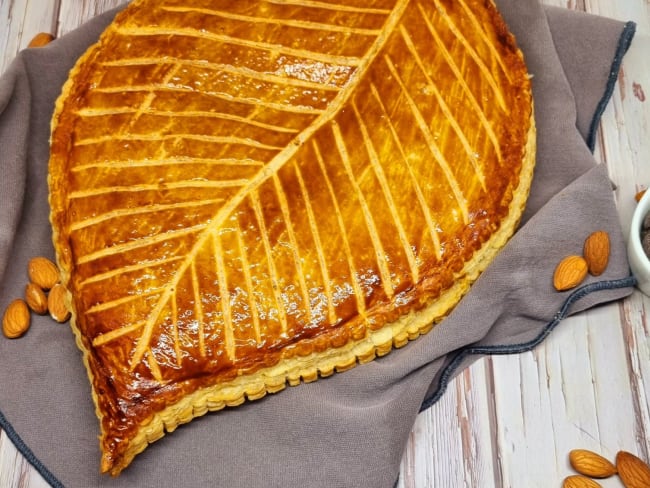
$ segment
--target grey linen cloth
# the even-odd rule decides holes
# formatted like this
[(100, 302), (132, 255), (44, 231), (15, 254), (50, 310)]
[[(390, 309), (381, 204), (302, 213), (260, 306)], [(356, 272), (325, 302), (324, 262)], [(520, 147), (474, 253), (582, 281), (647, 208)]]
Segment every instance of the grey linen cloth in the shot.
[[(633, 36), (635, 25), (558, 9), (544, 8), (535, 0), (496, 0), (524, 53), (533, 79), (538, 135), (538, 160), (533, 186), (523, 222), (516, 234), (449, 317), (423, 337), (371, 363), (237, 407), (198, 418), (150, 446), (117, 479), (99, 475), (98, 427), (85, 370), (69, 326), (56, 324), (46, 317), (34, 316), (31, 329), (21, 340), (0, 339), (0, 424), (20, 450), (54, 487), (84, 488), (96, 486), (139, 487), (392, 487), (397, 479), (402, 453), (417, 413), (439, 399), (450, 379), (481, 354), (522, 352), (536, 346), (566, 315), (630, 295), (635, 281), (630, 277), (622, 233), (606, 168), (597, 165), (590, 151), (598, 120), (610, 94), (621, 59)], [(111, 11), (44, 48), (24, 50), (0, 80), (0, 310), (24, 291), (27, 259), (39, 255), (53, 257), (47, 199), (48, 128), (54, 101), (72, 64), (114, 16)], [(581, 252), (585, 236), (598, 228), (609, 231), (613, 250), (607, 272), (598, 278), (589, 277), (583, 289), (558, 294), (551, 286), (554, 266), (564, 255)]]

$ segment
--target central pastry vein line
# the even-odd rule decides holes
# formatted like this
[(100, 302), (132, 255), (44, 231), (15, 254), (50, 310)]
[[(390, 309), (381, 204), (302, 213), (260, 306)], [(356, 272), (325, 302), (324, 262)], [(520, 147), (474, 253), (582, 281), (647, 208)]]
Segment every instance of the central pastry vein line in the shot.
[(370, 29), (316, 22), (306, 20), (266, 17), (259, 17), (239, 14), (213, 9), (194, 7), (187, 7), (183, 6), (179, 7), (162, 6), (161, 10), (178, 13), (198, 13), (203, 15), (220, 17), (226, 19), (252, 23), (253, 24), (270, 24), (282, 27), (294, 27), (312, 30), (318, 30), (328, 32), (337, 32), (349, 34), (354, 34), (366, 36), (377, 36), (381, 31), (377, 29)]
[(209, 33), (190, 28), (178, 28), (144, 27), (130, 28), (122, 27), (117, 30), (120, 35), (137, 37), (148, 36), (173, 36), (197, 38), (216, 41), (225, 44), (229, 44), (241, 46), (282, 54), (294, 56), (301, 58), (346, 66), (358, 66), (363, 62), (360, 58), (353, 56), (347, 56), (324, 53), (302, 49), (289, 47), (282, 45), (244, 39), (221, 34)]
[[(350, 81), (345, 87), (329, 105), (327, 110), (323, 113), (299, 135), (284, 149), (272, 158), (269, 163), (228, 201), (214, 217), (209, 224), (214, 228), (219, 228), (235, 209), (239, 205), (254, 191), (274, 173), (287, 163), (296, 153), (303, 143), (309, 140), (317, 131), (337, 114), (349, 99), (352, 93), (388, 40), (389, 35), (377, 36), (375, 42), (363, 58), (359, 61), (358, 68), (353, 74)], [(141, 361), (149, 345), (155, 327), (161, 313), (180, 279), (196, 256), (209, 234), (204, 232), (179, 267), (175, 276), (171, 281), (158, 302), (149, 315), (145, 327), (137, 341), (130, 363), (131, 370)], [(382, 30), (387, 33), (393, 32), (401, 19), (410, 0), (399, 0), (386, 21)], [(360, 314), (365, 318), (365, 303), (360, 310)], [(357, 296), (357, 300), (362, 303), (365, 299), (363, 295)], [(357, 282), (355, 292), (360, 292)]]

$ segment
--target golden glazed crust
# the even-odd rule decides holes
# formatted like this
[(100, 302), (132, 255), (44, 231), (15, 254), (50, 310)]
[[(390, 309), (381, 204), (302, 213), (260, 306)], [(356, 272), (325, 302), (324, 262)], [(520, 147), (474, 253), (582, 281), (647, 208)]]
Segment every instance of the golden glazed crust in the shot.
[(534, 167), (535, 133), (530, 82), (522, 56), (493, 4), (484, 0), (347, 0), (341, 3), (307, 0), (158, 0), (136, 0), (126, 8), (76, 64), (57, 103), (52, 128), (49, 182), (54, 245), (73, 313), (72, 327), (84, 357), (101, 426), (101, 470), (116, 475), (149, 443), (197, 416), (343, 370), (385, 354), (419, 336), (445, 317), (514, 232), (527, 198)]

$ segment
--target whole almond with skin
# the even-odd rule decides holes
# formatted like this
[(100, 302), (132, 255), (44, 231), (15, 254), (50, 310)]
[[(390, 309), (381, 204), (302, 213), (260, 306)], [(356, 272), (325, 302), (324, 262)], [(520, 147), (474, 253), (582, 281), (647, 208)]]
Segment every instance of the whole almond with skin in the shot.
[(20, 337), (30, 328), (31, 318), (29, 310), (24, 300), (20, 299), (15, 299), (7, 307), (4, 314), (2, 324), (3, 332), (6, 337), (11, 339)]
[(34, 312), (40, 315), (44, 315), (48, 310), (47, 297), (45, 293), (42, 288), (35, 284), (30, 282), (26, 285), (25, 292), (25, 300), (29, 308)]
[(610, 241), (608, 233), (602, 230), (594, 232), (587, 237), (584, 244), (583, 254), (586, 261), (587, 261), (589, 273), (595, 276), (601, 275), (605, 270), (608, 264), (610, 253)]
[(48, 309), (51, 317), (56, 321), (60, 323), (66, 322), (70, 317), (71, 314), (66, 305), (66, 294), (67, 292), (65, 288), (62, 284), (57, 284), (53, 286), (48, 295)]
[(45, 290), (51, 289), (60, 280), (59, 271), (56, 265), (50, 260), (44, 257), (35, 257), (30, 260), (28, 264), (28, 274), (30, 281)]
[(575, 449), (569, 452), (569, 460), (572, 467), (579, 473), (583, 475), (595, 478), (606, 478), (616, 474), (617, 470), (614, 464), (599, 454), (589, 450), (581, 449)]
[(563, 488), (601, 488), (602, 485), (588, 477), (581, 475), (573, 475), (564, 479)]
[(616, 464), (618, 471), (618, 475), (626, 488), (646, 488), (650, 487), (650, 466), (633, 454), (625, 451), (618, 451), (616, 458)]
[(553, 280), (554, 287), (559, 291), (564, 291), (578, 286), (584, 279), (588, 272), (588, 267), (587, 262), (582, 256), (574, 255), (569, 255), (560, 261), (555, 270)]
[(50, 43), (55, 38), (51, 33), (42, 32), (35, 35), (29, 43), (28, 46), (30, 48), (42, 47)]

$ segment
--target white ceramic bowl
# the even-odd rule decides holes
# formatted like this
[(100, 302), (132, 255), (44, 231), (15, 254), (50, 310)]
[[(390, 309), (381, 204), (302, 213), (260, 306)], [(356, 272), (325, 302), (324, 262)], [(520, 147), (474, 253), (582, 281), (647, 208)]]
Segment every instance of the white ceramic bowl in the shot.
[(646, 214), (650, 213), (650, 190), (648, 190), (638, 203), (633, 215), (630, 227), (630, 232), (628, 240), (628, 257), (631, 270), (637, 280), (637, 287), (645, 294), (650, 296), (650, 260), (644, 251), (641, 242), (641, 232), (644, 219)]

